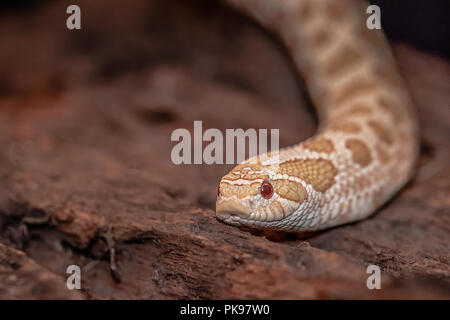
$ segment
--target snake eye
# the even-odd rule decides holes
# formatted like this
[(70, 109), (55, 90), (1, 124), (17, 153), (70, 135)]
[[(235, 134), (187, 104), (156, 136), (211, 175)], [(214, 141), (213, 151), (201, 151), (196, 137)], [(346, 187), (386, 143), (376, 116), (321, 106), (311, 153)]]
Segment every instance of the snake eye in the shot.
[(272, 197), (273, 193), (273, 188), (272, 184), (267, 181), (263, 181), (260, 188), (260, 192), (263, 198), (268, 199)]

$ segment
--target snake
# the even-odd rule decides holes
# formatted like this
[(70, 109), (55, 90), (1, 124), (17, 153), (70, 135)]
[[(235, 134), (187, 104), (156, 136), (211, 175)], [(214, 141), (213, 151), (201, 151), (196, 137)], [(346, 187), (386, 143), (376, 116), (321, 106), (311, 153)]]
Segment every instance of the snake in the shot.
[(238, 227), (249, 227), (254, 229), (293, 232), (301, 233), (321, 230), (361, 220), (373, 214), (398, 192), (413, 177), (419, 150), (419, 131), (418, 118), (411, 95), (397, 65), (395, 57), (381, 28), (368, 28), (368, 2), (357, 0), (223, 0), (228, 4), (252, 19), (281, 40), (304, 83), (318, 117), (318, 129), (313, 136), (297, 144), (251, 157), (236, 166), (220, 180), (217, 192), (216, 217), (219, 221)]

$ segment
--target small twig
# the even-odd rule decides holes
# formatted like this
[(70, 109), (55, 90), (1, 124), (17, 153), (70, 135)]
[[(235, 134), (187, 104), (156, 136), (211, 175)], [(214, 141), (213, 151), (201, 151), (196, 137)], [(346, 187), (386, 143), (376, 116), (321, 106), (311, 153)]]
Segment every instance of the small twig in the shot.
[(116, 264), (115, 261), (115, 245), (112, 232), (112, 228), (109, 224), (108, 230), (103, 236), (107, 244), (108, 250), (109, 250), (110, 264), (110, 271), (114, 280), (119, 283), (121, 282), (121, 277)]

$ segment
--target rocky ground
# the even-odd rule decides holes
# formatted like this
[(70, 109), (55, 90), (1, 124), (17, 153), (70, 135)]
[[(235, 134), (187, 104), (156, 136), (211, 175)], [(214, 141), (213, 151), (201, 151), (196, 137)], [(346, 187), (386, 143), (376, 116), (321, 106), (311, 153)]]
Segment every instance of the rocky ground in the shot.
[[(448, 61), (397, 43), (393, 44), (402, 71), (411, 89), (420, 114), (422, 149), (416, 178), (371, 219), (303, 237), (294, 235), (268, 236), (224, 225), (214, 218), (214, 206), (218, 180), (232, 167), (225, 165), (173, 165), (170, 155), (175, 142), (170, 141), (171, 132), (177, 128), (193, 129), (193, 120), (203, 120), (203, 128), (280, 128), (280, 146), (292, 145), (314, 133), (316, 121), (288, 56), (276, 39), (233, 11), (208, 1), (131, 1), (124, 8), (109, 1), (78, 1), (82, 11), (82, 31), (68, 31), (65, 26), (65, 5), (58, 2), (46, 2), (23, 10), (16, 9), (0, 16), (0, 194), (0, 298), (146, 299), (299, 298), (450, 298), (450, 107), (450, 65)], [(66, 285), (66, 267), (77, 263), (82, 269), (82, 290), (67, 290)], [(366, 266), (377, 264), (382, 269), (382, 290), (367, 290)]]

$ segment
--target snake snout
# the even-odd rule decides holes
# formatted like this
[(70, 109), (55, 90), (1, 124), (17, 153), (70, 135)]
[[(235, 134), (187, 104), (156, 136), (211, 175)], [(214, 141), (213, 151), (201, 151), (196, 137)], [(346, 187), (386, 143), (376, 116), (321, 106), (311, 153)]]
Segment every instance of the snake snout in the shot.
[(249, 215), (249, 213), (245, 207), (238, 201), (234, 199), (228, 199), (226, 200), (218, 200), (216, 203), (216, 217), (220, 220), (226, 220), (234, 216), (238, 216), (243, 218), (247, 218)]

